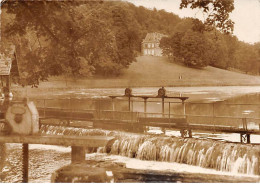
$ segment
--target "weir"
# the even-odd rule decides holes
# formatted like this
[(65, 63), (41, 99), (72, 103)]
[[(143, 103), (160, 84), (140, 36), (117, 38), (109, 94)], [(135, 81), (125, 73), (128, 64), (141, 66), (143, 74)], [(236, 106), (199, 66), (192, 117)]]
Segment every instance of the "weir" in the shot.
[(221, 171), (237, 173), (241, 173), (255, 175), (259, 175), (259, 154), (260, 150), (259, 146), (236, 144), (220, 142), (211, 140), (187, 139), (163, 137), (139, 136), (135, 137), (131, 136), (127, 137), (124, 136), (116, 140), (112, 146), (110, 153), (129, 157), (133, 157), (144, 160), (162, 161), (182, 163), (206, 168), (210, 168)]
[[(260, 148), (258, 145), (231, 143), (211, 140), (193, 139), (193, 132), (198, 131), (232, 133), (236, 133), (240, 134), (240, 139), (242, 143), (250, 143), (250, 134), (260, 134), (259, 130), (247, 128), (247, 118), (235, 118), (240, 120), (244, 123), (242, 128), (232, 126), (189, 123), (189, 117), (195, 117), (188, 114), (185, 102), (189, 97), (167, 97), (162, 87), (158, 92), (158, 96), (134, 96), (128, 88), (125, 95), (121, 96), (109, 96), (112, 100), (112, 110), (107, 110), (101, 109), (100, 101), (97, 105), (96, 109), (81, 110), (74, 110), (44, 107), (39, 109), (40, 113), (40, 121), (38, 128), (40, 131), (26, 134), (5, 133), (5, 135), (0, 136), (0, 143), (23, 143), (23, 158), (24, 182), (28, 182), (28, 172), (29, 144), (43, 144), (71, 146), (71, 158), (72, 162), (82, 162), (85, 158), (85, 154), (84, 147), (93, 147), (99, 152), (104, 152), (109, 154), (125, 156), (142, 160), (172, 162), (212, 169), (225, 172), (239, 173), (251, 175), (260, 175), (259, 166), (259, 160)], [(181, 134), (181, 138), (177, 137), (169, 137), (157, 135), (147, 135), (147, 127), (160, 127), (164, 132), (166, 129), (175, 130), (179, 130)], [(170, 113), (170, 108), (165, 114), (166, 99), (177, 99), (181, 101), (182, 111), (184, 113), (178, 115)], [(161, 99), (162, 109), (162, 113), (153, 113), (147, 112), (148, 106), (148, 99)], [(122, 98), (127, 98), (128, 105), (126, 111), (117, 111), (115, 101), (117, 97)], [(139, 98), (143, 99), (144, 107), (144, 112), (138, 112), (134, 111), (132, 98)], [(80, 128), (72, 121), (92, 121), (94, 128), (85, 128), (83, 123)], [(137, 132), (140, 134), (101, 130), (97, 128), (112, 129), (120, 129), (132, 132)], [(20, 120), (21, 108), (12, 110), (17, 122)], [(55, 119), (65, 121), (66, 119), (67, 123), (57, 124), (52, 123)], [(214, 120), (222, 117), (214, 116)], [(2, 124), (6, 125), (6, 121), (2, 121)]]
[[(167, 129), (180, 131), (182, 137), (187, 137), (191, 138), (194, 131), (199, 131), (211, 133), (219, 132), (224, 133), (236, 133), (240, 134), (240, 139), (241, 143), (251, 143), (251, 134), (260, 135), (260, 129), (251, 129), (247, 127), (249, 121), (250, 122), (259, 123), (260, 119), (258, 118), (251, 118), (243, 116), (230, 116), (216, 115), (217, 109), (225, 108), (225, 105), (220, 105), (217, 103), (207, 104), (209, 103), (186, 103), (187, 97), (182, 97), (166, 96), (166, 91), (163, 87), (158, 90), (158, 96), (137, 95), (133, 95), (131, 89), (127, 88), (124, 95), (109, 96), (111, 99), (111, 109), (109, 110), (102, 108), (102, 99), (94, 100), (96, 106), (91, 109), (84, 110), (70, 109), (63, 109), (43, 107), (38, 108), (41, 117), (40, 124), (51, 125), (77, 127), (85, 128), (87, 126), (75, 124), (74, 120), (86, 121), (93, 122), (93, 127), (96, 128), (111, 129), (128, 131), (144, 133), (147, 129), (147, 127), (159, 127), (163, 132)], [(160, 99), (161, 109), (161, 113), (146, 112), (149, 108), (148, 103), (153, 103), (152, 99)], [(143, 99), (143, 112), (135, 111), (133, 99)], [(127, 102), (126, 110), (119, 110), (116, 106), (116, 99)], [(199, 114), (193, 113), (187, 113), (191, 110), (201, 110), (198, 105), (207, 108)], [(171, 113), (171, 107), (177, 104), (174, 110), (179, 110), (179, 113)], [(62, 123), (53, 122), (51, 119), (59, 119)], [(212, 109), (212, 115), (208, 115), (203, 112), (207, 112)], [(179, 100), (179, 102), (166, 102), (166, 100)], [(168, 106), (168, 112), (164, 111)], [(241, 122), (241, 126), (237, 125)], [(44, 105), (45, 107), (45, 99), (44, 101)], [(235, 121), (238, 124), (234, 124)], [(64, 120), (66, 121), (64, 125)]]
[(97, 152), (102, 153), (107, 153), (113, 155), (125, 156), (131, 158), (136, 158), (142, 160), (154, 161), (171, 162), (179, 163), (211, 169), (223, 172), (230, 172), (234, 174), (260, 175), (259, 163), (260, 163), (260, 145), (247, 144), (233, 143), (207, 139), (173, 137), (169, 137), (160, 135), (137, 134), (115, 131), (109, 131), (98, 129), (79, 129), (71, 127), (72, 128), (57, 126), (46, 126), (41, 127), (41, 133), (45, 133), (47, 132), (51, 135), (58, 134), (75, 135), (79, 135), (83, 136), (88, 135), (96, 135), (113, 136), (114, 138), (111, 142), (104, 147), (97, 148)]

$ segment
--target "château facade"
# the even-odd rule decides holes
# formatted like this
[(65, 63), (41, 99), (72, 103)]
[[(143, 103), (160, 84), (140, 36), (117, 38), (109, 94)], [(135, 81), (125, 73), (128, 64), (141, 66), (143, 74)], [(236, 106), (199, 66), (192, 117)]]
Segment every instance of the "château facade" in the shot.
[(162, 56), (162, 49), (158, 46), (160, 45), (160, 41), (162, 38), (167, 36), (159, 33), (147, 33), (146, 37), (145, 38), (142, 42), (142, 54), (148, 56), (146, 55), (157, 56)]

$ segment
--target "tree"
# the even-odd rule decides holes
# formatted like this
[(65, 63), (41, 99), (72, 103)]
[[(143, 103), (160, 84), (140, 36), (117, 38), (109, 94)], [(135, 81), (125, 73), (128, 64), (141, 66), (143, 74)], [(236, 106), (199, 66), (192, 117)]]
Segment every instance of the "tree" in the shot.
[(13, 20), (8, 23), (4, 29), (4, 36), (13, 42), (17, 46), (20, 60), (23, 77), (29, 85), (38, 85), (39, 81), (46, 80), (50, 76), (66, 74), (74, 76), (88, 76), (96, 74), (109, 75), (118, 74), (122, 68), (127, 68), (131, 62), (135, 60), (135, 42), (138, 35), (134, 26), (130, 25), (130, 21), (124, 22), (124, 20), (130, 19), (125, 10), (115, 9), (113, 2), (67, 1), (8, 1), (4, 3), (3, 8), (7, 10), (7, 16), (14, 15)]
[(179, 23), (176, 27), (175, 33), (170, 37), (165, 38), (160, 42), (160, 46), (163, 50), (163, 54), (166, 55), (171, 56), (172, 61), (184, 63), (186, 65), (192, 67), (199, 67), (199, 68), (207, 66), (210, 63), (208, 54), (210, 46), (203, 29), (204, 25), (200, 21), (196, 19), (187, 18), (182, 21), (184, 22)]
[(199, 68), (207, 66), (209, 64), (208, 53), (209, 55), (208, 48), (208, 43), (205, 37), (202, 33), (191, 31), (193, 30), (188, 30), (183, 37), (181, 41), (180, 50), (180, 56), (182, 56), (183, 60), (185, 65), (193, 67), (199, 67)]
[(213, 28), (217, 28), (221, 30), (222, 32), (227, 33), (232, 33), (233, 31), (234, 23), (230, 18), (229, 20), (229, 15), (234, 9), (234, 0), (182, 0), (181, 4), (180, 5), (180, 9), (189, 7), (192, 9), (202, 9), (204, 13), (208, 13), (207, 18), (204, 23), (205, 23), (206, 29), (212, 30)]
[(209, 61), (209, 65), (219, 68), (226, 69), (229, 67), (231, 62), (229, 61), (228, 56), (228, 48), (227, 43), (225, 39), (221, 33), (213, 31), (205, 33), (205, 37), (206, 37), (209, 43), (208, 48), (209, 53), (210, 53), (208, 57), (210, 62)]

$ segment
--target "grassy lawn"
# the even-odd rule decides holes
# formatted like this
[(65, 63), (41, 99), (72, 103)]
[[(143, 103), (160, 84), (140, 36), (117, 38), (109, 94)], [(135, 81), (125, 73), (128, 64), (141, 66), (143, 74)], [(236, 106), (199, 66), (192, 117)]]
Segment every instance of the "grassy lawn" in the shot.
[[(169, 61), (166, 57), (160, 57), (142, 56), (137, 58), (137, 62), (132, 63), (130, 67), (122, 72), (122, 76), (111, 78), (103, 78), (79, 79), (75, 80), (61, 77), (53, 77), (47, 82), (41, 82), (38, 89), (27, 88), (28, 94), (42, 94), (54, 92), (57, 90), (61, 91), (64, 90), (71, 90), (85, 88), (83, 89), (92, 88), (110, 88), (141, 87), (160, 87), (162, 86), (169, 87), (212, 86), (253, 86), (260, 85), (260, 76), (255, 76), (234, 72), (211, 67), (207, 67), (203, 69), (188, 68), (182, 65), (171, 63)], [(14, 85), (12, 90), (18, 94), (22, 93), (25, 94), (25, 89)], [(181, 75), (182, 79), (178, 79)]]
[[(137, 58), (137, 62), (133, 62), (128, 69), (124, 70), (119, 77), (111, 78), (96, 78), (75, 80), (71, 79), (57, 78), (53, 78), (48, 82), (42, 82), (40, 87), (59, 88), (73, 87), (78, 88), (100, 88), (123, 87), (147, 87), (170, 86), (219, 86), (260, 85), (260, 77), (220, 69), (212, 67), (208, 67), (201, 69), (189, 68), (178, 64), (170, 63), (166, 57), (161, 57), (141, 56)], [(180, 75), (183, 79), (178, 79)]]

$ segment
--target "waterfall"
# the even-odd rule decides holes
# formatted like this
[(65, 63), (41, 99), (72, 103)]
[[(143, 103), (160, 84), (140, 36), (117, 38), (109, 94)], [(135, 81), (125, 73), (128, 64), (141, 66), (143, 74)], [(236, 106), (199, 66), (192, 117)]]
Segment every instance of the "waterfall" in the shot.
[(101, 152), (115, 155), (119, 155), (142, 160), (173, 162), (197, 166), (205, 168), (209, 168), (221, 171), (254, 175), (260, 175), (259, 163), (260, 153), (260, 145), (231, 143), (207, 139), (184, 138), (176, 137), (167, 137), (160, 135), (154, 135), (136, 134), (123, 132), (109, 131), (98, 129), (81, 129), (65, 127), (42, 126), (41, 132), (45, 134), (68, 135), (91, 135), (114, 136), (116, 139), (105, 147), (98, 148), (98, 152)]
[(161, 161), (181, 163), (207, 168), (211, 168), (220, 171), (256, 175), (260, 175), (259, 164), (260, 146), (255, 145), (241, 144), (229, 143), (218, 141), (192, 138), (186, 139), (174, 137), (148, 136), (141, 135), (133, 137), (125, 136), (116, 140), (113, 144), (111, 148), (110, 154), (119, 155), (138, 158), (138, 159), (145, 160)]

